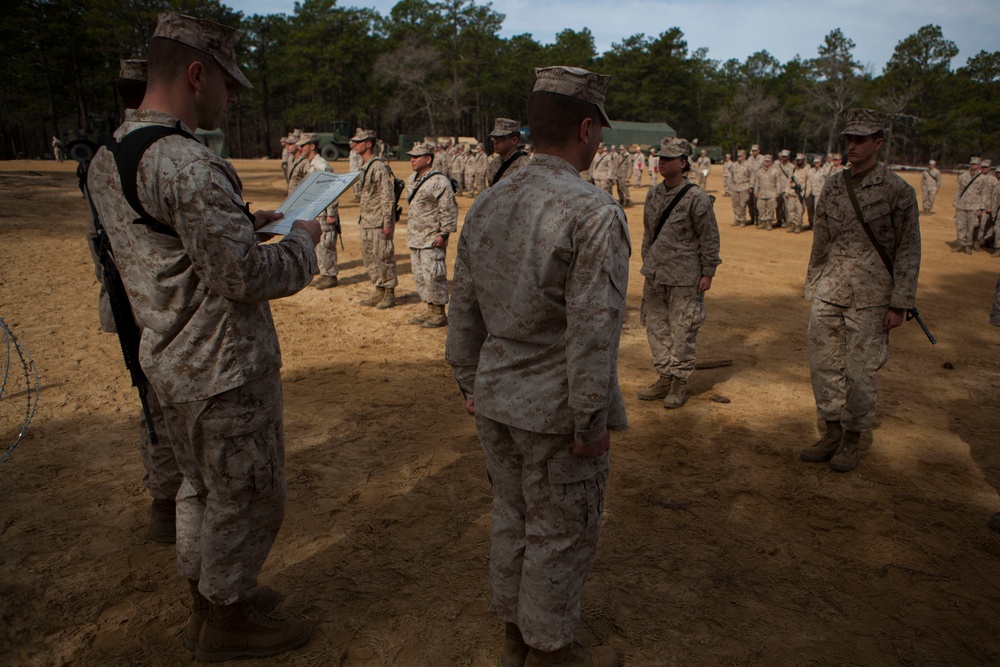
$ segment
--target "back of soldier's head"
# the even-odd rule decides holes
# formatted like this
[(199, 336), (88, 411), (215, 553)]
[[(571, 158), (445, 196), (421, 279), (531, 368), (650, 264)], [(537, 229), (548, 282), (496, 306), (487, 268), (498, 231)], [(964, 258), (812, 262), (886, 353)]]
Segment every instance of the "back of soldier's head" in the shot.
[(583, 69), (563, 66), (536, 68), (536, 80), (534, 88), (528, 99), (528, 123), (535, 143), (544, 146), (563, 147), (570, 144), (582, 122), (588, 118), (599, 127), (611, 127), (603, 106), (610, 76), (596, 74)]

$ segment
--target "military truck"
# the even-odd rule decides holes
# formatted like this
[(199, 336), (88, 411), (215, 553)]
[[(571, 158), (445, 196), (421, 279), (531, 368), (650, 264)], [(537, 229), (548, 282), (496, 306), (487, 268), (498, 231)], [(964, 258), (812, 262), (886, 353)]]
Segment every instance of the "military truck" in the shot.
[[(110, 136), (116, 128), (102, 129), (90, 131), (79, 129), (64, 133), (62, 143), (66, 146), (65, 151), (70, 158), (80, 162), (90, 161), (100, 146), (104, 138)], [(228, 143), (225, 133), (220, 129), (209, 131), (198, 129), (194, 133), (198, 140), (225, 159), (229, 159)]]
[(318, 143), (317, 150), (323, 157), (329, 161), (334, 161), (342, 157), (347, 157), (350, 151), (349, 140), (352, 135), (349, 121), (333, 121), (329, 124), (332, 129), (330, 132), (317, 132)]

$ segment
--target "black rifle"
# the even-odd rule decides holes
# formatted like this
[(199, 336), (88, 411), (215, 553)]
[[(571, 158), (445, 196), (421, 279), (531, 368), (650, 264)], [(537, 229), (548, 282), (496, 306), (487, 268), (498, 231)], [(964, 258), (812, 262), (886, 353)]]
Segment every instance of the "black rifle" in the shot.
[(920, 326), (932, 345), (936, 344), (936, 340), (929, 329), (925, 324), (916, 308), (910, 308), (905, 310), (905, 321), (916, 320), (919, 326)]

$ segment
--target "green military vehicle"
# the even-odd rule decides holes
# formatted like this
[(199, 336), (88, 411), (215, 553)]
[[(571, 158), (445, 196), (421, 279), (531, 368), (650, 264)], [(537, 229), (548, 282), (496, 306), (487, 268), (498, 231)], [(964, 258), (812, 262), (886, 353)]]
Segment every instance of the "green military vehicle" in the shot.
[(333, 130), (329, 132), (316, 132), (318, 140), (317, 150), (323, 157), (329, 161), (334, 161), (342, 157), (348, 157), (350, 149), (349, 142), (352, 135), (349, 121), (332, 121), (329, 125)]
[[(96, 130), (88, 130), (78, 129), (64, 133), (62, 141), (65, 147), (65, 152), (70, 158), (79, 162), (85, 162), (91, 160), (105, 138), (112, 134), (117, 127), (102, 123)], [(194, 134), (201, 142), (222, 157), (228, 159), (229, 155), (227, 139), (225, 133), (220, 129), (209, 131), (197, 129)]]

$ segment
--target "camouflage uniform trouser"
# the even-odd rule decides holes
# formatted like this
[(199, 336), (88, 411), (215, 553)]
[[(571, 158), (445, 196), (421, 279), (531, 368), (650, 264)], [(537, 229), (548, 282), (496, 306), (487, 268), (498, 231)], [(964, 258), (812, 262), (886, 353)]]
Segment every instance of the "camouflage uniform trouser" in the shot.
[(144, 413), (140, 408), (139, 414), (140, 428), (140, 455), (146, 472), (143, 481), (152, 498), (159, 500), (174, 500), (181, 485), (183, 477), (179, 469), (165, 421), (163, 411), (154, 389), (147, 384), (148, 389), (147, 400), (158, 441), (155, 445), (151, 442)]
[(807, 336), (810, 360), (811, 380), (819, 417), (826, 421), (841, 421), (845, 429), (856, 431), (869, 431), (874, 423), (877, 396), (876, 373), (886, 362), (888, 355), (888, 334), (883, 330), (887, 306), (879, 306), (859, 309), (839, 306), (813, 299)]
[(446, 270), (446, 250), (442, 248), (410, 248), (411, 260), (411, 269), (417, 292), (423, 302), (436, 305), (446, 305), (449, 300)]
[(785, 194), (785, 201), (786, 219), (788, 227), (796, 228), (802, 226), (803, 208), (803, 203), (796, 194), (789, 195)]
[(395, 288), (398, 283), (394, 253), (394, 244), (391, 237), (387, 238), (383, 235), (381, 226), (374, 228), (362, 228), (361, 233), (361, 246), (363, 261), (368, 275), (375, 287), (390, 288)]
[(815, 211), (816, 203), (818, 199), (818, 195), (810, 195), (805, 198), (806, 208), (806, 212), (808, 216), (808, 224), (811, 228), (815, 223)]
[(647, 332), (647, 337), (653, 356), (653, 364), (659, 375), (664, 378), (672, 376), (686, 381), (694, 371), (696, 359), (696, 335), (706, 316), (704, 294), (698, 292), (696, 286), (657, 286), (647, 279), (644, 284), (641, 318)]
[(324, 222), (320, 222), (321, 230), (322, 231), (320, 240), (316, 247), (316, 251), (319, 271), (321, 275), (334, 277), (338, 275), (337, 235), (333, 224), (328, 224)]
[(179, 466), (184, 478), (177, 496), (177, 562), (180, 576), (199, 581), (199, 591), (215, 604), (231, 604), (248, 598), (282, 523), (286, 495), (281, 380), (278, 371), (204, 400), (179, 403), (163, 403), (163, 411)]
[(747, 222), (747, 208), (749, 196), (748, 191), (732, 191), (732, 204), (735, 224), (739, 226), (744, 226)]
[(937, 191), (936, 189), (922, 188), (922, 205), (924, 214), (928, 215), (932, 213), (933, 207), (936, 197)]
[(776, 200), (773, 198), (764, 198), (758, 197), (756, 203), (758, 216), (757, 227), (772, 227), (776, 219)]
[(576, 457), (571, 451), (573, 434), (545, 434), (526, 431), (477, 415), (476, 422), (478, 435), (486, 456), (493, 488), (492, 539), (490, 558), (491, 610), (501, 621), (516, 623), (529, 646), (548, 651), (563, 647), (573, 640), (574, 627), (580, 616), (580, 598), (584, 584), (595, 560), (602, 521), (604, 493), (609, 470), (609, 454), (588, 459)]
[(630, 203), (629, 187), (627, 178), (618, 178), (616, 181), (616, 185), (619, 195), (618, 200), (621, 206), (625, 206)]
[(594, 179), (594, 185), (608, 193), (608, 194), (613, 196), (613, 185), (614, 181), (610, 179)]
[(972, 247), (975, 233), (978, 223), (976, 215), (977, 211), (971, 210), (956, 209), (956, 231), (958, 244), (963, 247)]

